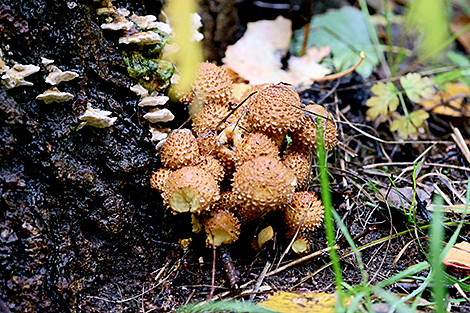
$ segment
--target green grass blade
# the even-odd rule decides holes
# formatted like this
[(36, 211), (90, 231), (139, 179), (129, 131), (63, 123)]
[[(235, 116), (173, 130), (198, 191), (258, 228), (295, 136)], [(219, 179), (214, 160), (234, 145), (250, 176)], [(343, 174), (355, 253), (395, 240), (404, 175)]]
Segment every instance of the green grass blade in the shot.
[(224, 301), (204, 302), (193, 304), (186, 305), (182, 307), (177, 310), (178, 313), (187, 313), (210, 312), (237, 312), (260, 313), (274, 313), (276, 312), (260, 307), (255, 303), (230, 300), (232, 301)]

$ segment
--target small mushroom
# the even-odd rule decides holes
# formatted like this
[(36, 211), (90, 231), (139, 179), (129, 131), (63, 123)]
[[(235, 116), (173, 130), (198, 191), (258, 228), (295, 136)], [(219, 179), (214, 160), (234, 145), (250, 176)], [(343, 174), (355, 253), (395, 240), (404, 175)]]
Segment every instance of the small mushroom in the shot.
[(185, 131), (180, 130), (170, 135), (166, 141), (161, 151), (160, 157), (162, 162), (164, 166), (169, 168), (174, 169), (180, 168), (184, 166), (196, 164), (200, 158), (200, 154), (198, 144), (195, 138), (189, 130)]
[(247, 161), (248, 161), (260, 156), (269, 156), (276, 159), (279, 159), (279, 150), (274, 142), (269, 138), (265, 135), (260, 133), (251, 133), (246, 136), (239, 142), (235, 148), (235, 152), (233, 158), (236, 167), (240, 166)]
[(211, 175), (199, 167), (191, 166), (186, 166), (171, 173), (164, 185), (163, 197), (165, 205), (171, 210), (173, 214), (188, 212), (196, 214), (200, 214), (210, 210), (220, 198), (220, 193), (219, 188), (212, 175)]
[(321, 224), (323, 220), (324, 208), (321, 201), (313, 192), (302, 191), (294, 194), (288, 206), (283, 208), (285, 222), (288, 229), (288, 236), (294, 234), (302, 221), (300, 232), (308, 231), (312, 231)]
[(206, 241), (207, 246), (219, 246), (223, 244), (230, 244), (234, 242), (238, 239), (240, 232), (240, 223), (233, 213), (227, 210), (220, 210), (212, 213), (210, 217), (204, 222), (205, 230), (207, 238)]
[(38, 95), (36, 99), (43, 101), (47, 104), (54, 102), (63, 102), (71, 100), (74, 97), (73, 94), (66, 92), (62, 92), (56, 88), (54, 87), (52, 88), (47, 90), (43, 93)]
[[(219, 104), (211, 103), (212, 104), (205, 105), (203, 109), (192, 117), (192, 127), (194, 132), (199, 136), (201, 136), (209, 131), (216, 131), (227, 127), (228, 126), (227, 122), (221, 123), (224, 118), (229, 114), (228, 108)], [(219, 128), (216, 127), (220, 124)]]
[(207, 156), (197, 165), (212, 175), (218, 184), (220, 184), (224, 177), (225, 172), (223, 167), (220, 161), (211, 156)]
[(196, 73), (190, 92), (180, 99), (181, 102), (195, 106), (197, 112), (206, 104), (213, 103), (228, 107), (232, 98), (232, 82), (228, 74), (223, 68), (211, 63), (205, 62), (200, 64)]
[(85, 126), (90, 126), (98, 128), (104, 128), (112, 126), (117, 119), (117, 117), (109, 117), (113, 112), (97, 109), (92, 108), (89, 103), (87, 109), (84, 114), (79, 117), (80, 121), (81, 120), (85, 122), (80, 123), (76, 130), (79, 130)]
[(35, 73), (39, 71), (40, 67), (33, 65), (23, 65), (16, 63), (12, 68), (8, 69), (5, 73), (1, 78), (1, 83), (5, 89), (10, 89), (21, 86), (33, 86), (33, 83), (25, 80), (25, 76), (26, 77)]
[(274, 237), (274, 232), (272, 226), (268, 226), (266, 227), (260, 231), (257, 237), (257, 248), (260, 249), (268, 242), (272, 240)]
[(280, 208), (287, 204), (293, 196), (297, 182), (296, 178), (293, 172), (282, 164), (279, 159), (267, 156), (261, 156), (246, 162), (238, 168), (234, 174), (233, 181), (233, 192), (236, 199), (241, 206), (249, 207), (253, 210), (258, 210), (262, 211), (273, 210)]
[(291, 247), (292, 251), (293, 251), (297, 254), (305, 254), (309, 252), (310, 250), (310, 242), (305, 236), (301, 235), (296, 238)]
[(162, 168), (152, 173), (150, 180), (151, 187), (161, 192), (163, 192), (166, 181), (172, 172), (170, 169)]
[(293, 171), (296, 176), (298, 184), (296, 188), (301, 189), (306, 185), (309, 180), (310, 176), (310, 161), (308, 151), (300, 148), (293, 145), (287, 149), (282, 158), (282, 163)]
[(296, 91), (291, 86), (280, 84), (268, 86), (259, 91), (248, 112), (248, 117), (251, 121), (254, 129), (265, 131), (271, 134), (285, 134), (296, 130), (302, 127), (306, 119), (302, 110), (300, 99)]

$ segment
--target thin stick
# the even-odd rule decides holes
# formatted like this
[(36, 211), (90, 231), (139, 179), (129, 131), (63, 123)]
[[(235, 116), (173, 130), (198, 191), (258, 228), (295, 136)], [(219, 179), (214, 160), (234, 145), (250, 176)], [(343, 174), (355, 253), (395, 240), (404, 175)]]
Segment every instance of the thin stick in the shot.
[(452, 134), (451, 135), (454, 140), (464, 155), (468, 163), (470, 164), (470, 151), (461, 133), (458, 128), (455, 128), (455, 127), (451, 125), (452, 128), (454, 133)]
[(206, 301), (207, 302), (211, 301), (212, 298), (215, 290), (215, 277), (216, 265), (215, 267), (216, 261), (216, 247), (214, 244), (214, 236), (211, 232), (213, 247), (213, 258), (212, 271), (211, 286), (211, 290), (208, 297)]
[(264, 268), (255, 285), (252, 292), (254, 293), (250, 295), (250, 301), (253, 301), (254, 297), (258, 291), (265, 277), (267, 272), (269, 269), (271, 265), (271, 264), (268, 260)]
[[(266, 276), (270, 276), (276, 274), (289, 268), (300, 263), (301, 263), (314, 257), (322, 254), (329, 251), (331, 247), (327, 247), (327, 248), (320, 250), (303, 257), (292, 262), (288, 264), (266, 274)], [(339, 249), (339, 245), (338, 247), (337, 245), (332, 248), (336, 249)]]
[(335, 80), (345, 76), (346, 75), (352, 72), (361, 64), (365, 57), (365, 55), (363, 51), (360, 54), (361, 59), (355, 65), (348, 69), (344, 71), (334, 74), (325, 76), (321, 78), (315, 78), (314, 81), (317, 82), (322, 82)]

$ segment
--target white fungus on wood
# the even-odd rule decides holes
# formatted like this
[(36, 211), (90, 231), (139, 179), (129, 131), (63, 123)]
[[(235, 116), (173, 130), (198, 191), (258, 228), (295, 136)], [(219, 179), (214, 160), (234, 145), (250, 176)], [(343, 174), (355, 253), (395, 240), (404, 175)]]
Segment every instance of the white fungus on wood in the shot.
[(159, 110), (155, 110), (148, 113), (143, 116), (146, 119), (151, 123), (166, 122), (173, 120), (175, 116), (167, 109), (163, 109)]
[(64, 81), (68, 81), (73, 79), (79, 76), (77, 73), (70, 71), (62, 71), (58, 68), (56, 67), (52, 67), (53, 71), (46, 77), (45, 81), (48, 83), (52, 85), (57, 85), (61, 82)]
[(161, 41), (161, 37), (156, 32), (150, 31), (146, 31), (148, 32), (140, 32), (125, 36), (119, 38), (119, 43), (122, 44), (131, 44), (146, 45), (150, 45), (158, 43)]
[(135, 27), (133, 22), (129, 21), (123, 16), (118, 16), (114, 21), (110, 23), (105, 23), (100, 26), (104, 30), (111, 30), (115, 31), (120, 30), (125, 30), (123, 31), (129, 30)]
[(78, 118), (85, 122), (80, 123), (76, 130), (79, 130), (85, 126), (90, 126), (98, 128), (104, 128), (112, 126), (117, 119), (117, 117), (109, 117), (113, 112), (97, 109), (92, 108), (89, 103), (87, 109), (83, 115)]
[(53, 87), (53, 88), (47, 90), (43, 93), (37, 96), (36, 99), (43, 101), (47, 104), (54, 102), (64, 102), (70, 100), (74, 97), (73, 94), (59, 91), (57, 88)]
[(148, 90), (143, 87), (143, 86), (139, 84), (133, 85), (135, 86), (130, 87), (131, 91), (132, 91), (142, 98), (147, 97), (149, 95)]
[(167, 138), (168, 137), (168, 133), (167, 132), (163, 132), (162, 129), (159, 129), (151, 126), (150, 128), (150, 132), (152, 136), (151, 141), (153, 142), (157, 141), (158, 142), (163, 140)]
[(169, 101), (169, 97), (167, 96), (147, 96), (149, 97), (144, 97), (140, 103), (137, 105), (142, 107), (147, 106), (157, 106), (164, 105)]
[(33, 86), (33, 83), (25, 80), (25, 76), (26, 77), (39, 71), (41, 67), (33, 65), (23, 65), (17, 63), (10, 69), (6, 70), (5, 74), (1, 78), (1, 83), (5, 89), (11, 89), (20, 86)]

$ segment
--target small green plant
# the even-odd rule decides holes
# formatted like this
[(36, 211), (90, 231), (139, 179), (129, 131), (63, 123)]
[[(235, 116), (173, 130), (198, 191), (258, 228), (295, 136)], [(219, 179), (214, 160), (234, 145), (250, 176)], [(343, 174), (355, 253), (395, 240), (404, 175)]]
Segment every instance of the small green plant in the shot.
[[(400, 78), (400, 83), (403, 90), (398, 90), (392, 82), (387, 83), (379, 82), (372, 87), (372, 92), (375, 96), (371, 97), (366, 104), (369, 108), (366, 113), (368, 119), (383, 122), (387, 120), (391, 120), (390, 131), (398, 131), (399, 136), (406, 139), (412, 134), (416, 134), (419, 128), (423, 126), (424, 122), (430, 115), (424, 110), (419, 110), (409, 113), (405, 103), (403, 95), (406, 95), (411, 102), (418, 103), (423, 99), (429, 98), (434, 94), (433, 81), (427, 77), (421, 77), (421, 75), (416, 73), (411, 73)], [(404, 113), (403, 117), (397, 111), (400, 103)]]

